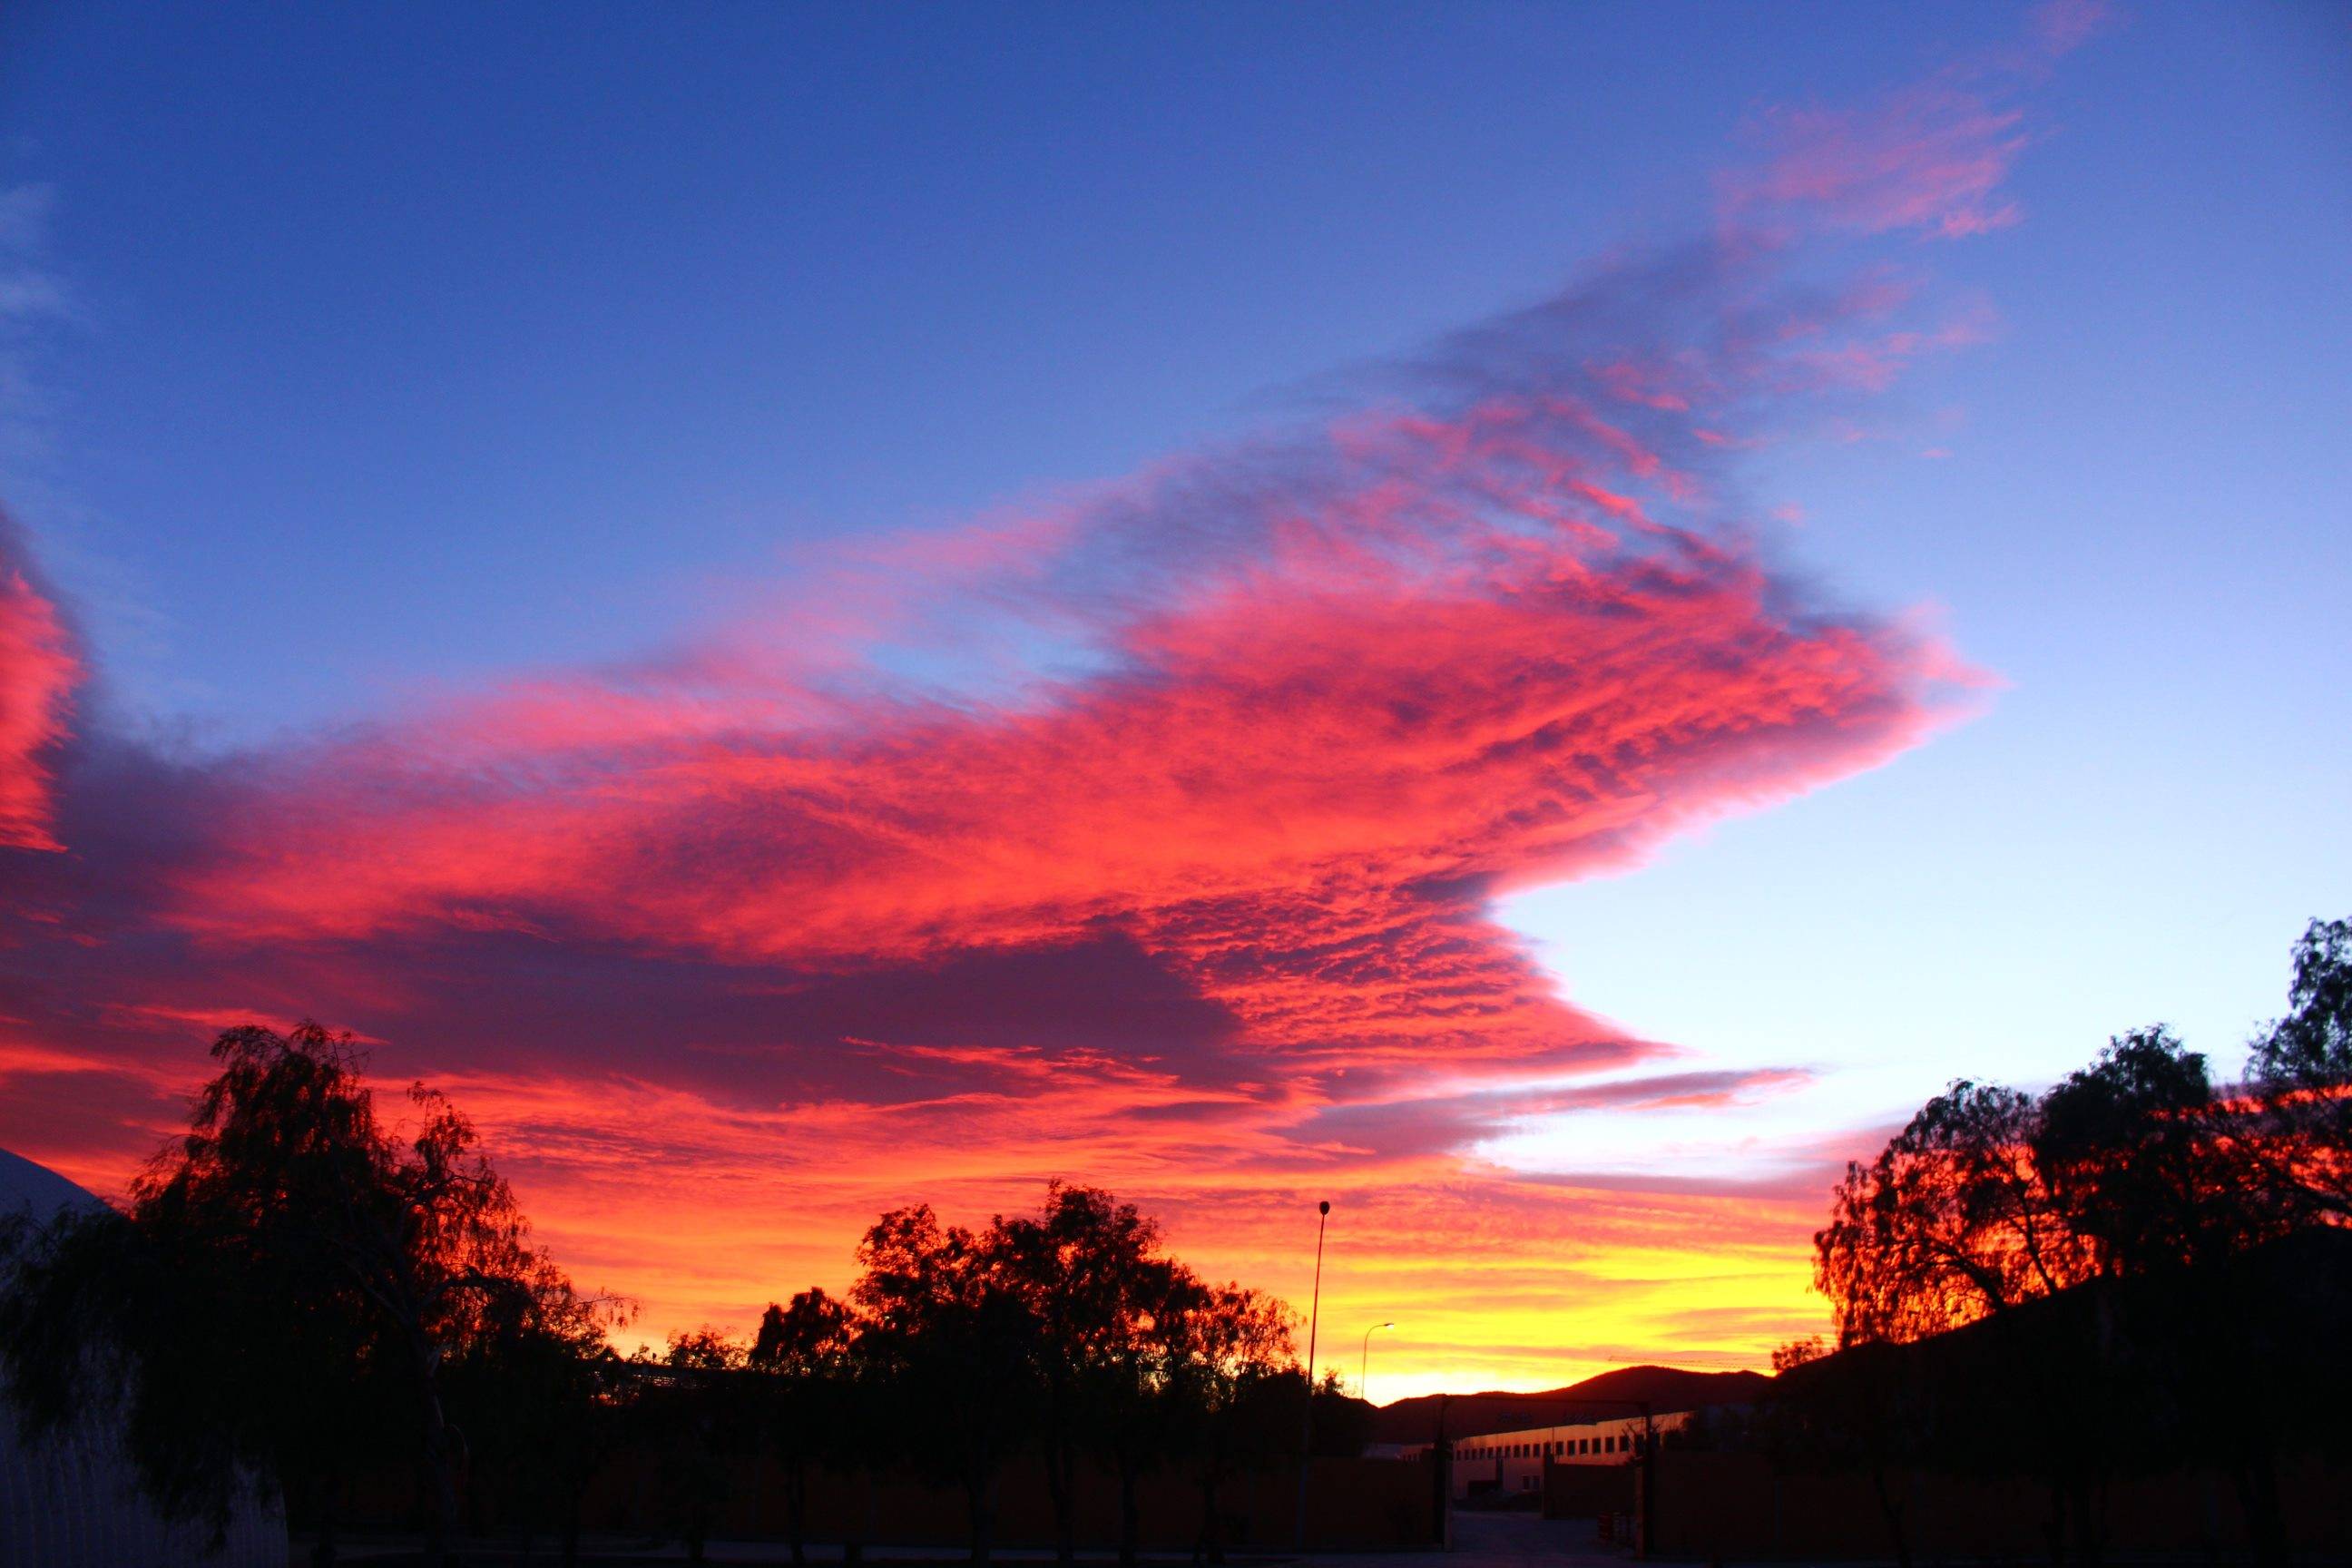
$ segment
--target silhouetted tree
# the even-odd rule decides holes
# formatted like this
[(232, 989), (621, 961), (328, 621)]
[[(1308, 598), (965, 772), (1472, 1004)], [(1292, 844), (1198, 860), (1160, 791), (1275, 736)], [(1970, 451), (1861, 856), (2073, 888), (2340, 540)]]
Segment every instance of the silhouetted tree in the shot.
[(927, 1204), (887, 1213), (866, 1233), (857, 1251), (863, 1272), (852, 1293), (867, 1323), (863, 1341), (870, 1363), (895, 1383), (907, 1403), (923, 1414), (926, 1436), (907, 1455), (916, 1469), (959, 1486), (967, 1496), (972, 1562), (986, 1563), (992, 1544), (996, 1487), (1002, 1466), (1034, 1429), (1036, 1401), (1032, 1376), (1037, 1325), (1021, 1293), (1006, 1277), (998, 1255), (964, 1226), (942, 1226)]
[(42, 1228), (0, 1218), (0, 1242), (14, 1263), (13, 1288), (0, 1295), (0, 1350), (26, 1436), (68, 1430), (95, 1411), (117, 1417), (143, 1488), (165, 1516), (202, 1521), (219, 1538), (238, 1499), (278, 1489), (318, 1524), (314, 1563), (333, 1562), (341, 1482), (354, 1470), (397, 1457), (413, 1403), (390, 1364), (382, 1330), (348, 1286), (285, 1257), (245, 1256), (241, 1249), (212, 1246), (172, 1216), (136, 1217), (105, 1208), (61, 1214)]
[(2167, 1272), (2219, 1262), (2292, 1230), (2296, 1215), (2265, 1177), (2257, 1124), (2218, 1103), (2202, 1055), (2188, 1051), (2161, 1026), (2132, 1031), (2113, 1040), (2096, 1061), (2053, 1087), (2041, 1100), (2033, 1152), (2058, 1209), (2099, 1273), (2117, 1277)]
[(1349, 1393), (1339, 1369), (1328, 1366), (1314, 1386), (1313, 1451), (1318, 1457), (1354, 1458), (1360, 1456), (1370, 1438), (1373, 1424), (1372, 1406)]
[(539, 1312), (527, 1321), (506, 1322), (452, 1358), (447, 1375), (450, 1401), (467, 1436), (472, 1475), (496, 1483), (522, 1563), (533, 1561), (539, 1531), (553, 1529), (566, 1568), (579, 1560), (582, 1502), (597, 1468), (622, 1445), (627, 1384), (620, 1358), (605, 1341), (605, 1329), (622, 1320), (619, 1303), (575, 1300), (568, 1309)]
[(1172, 1457), (1180, 1427), (1180, 1363), (1186, 1347), (1186, 1319), (1207, 1301), (1209, 1293), (1190, 1269), (1171, 1259), (1148, 1259), (1137, 1274), (1126, 1331), (1111, 1341), (1089, 1379), (1088, 1424), (1111, 1462), (1118, 1484), (1120, 1510), (1119, 1562), (1131, 1568), (1140, 1554), (1139, 1482)]
[(1927, 1103), (1871, 1163), (1853, 1163), (1833, 1194), (1832, 1223), (1816, 1236), (1816, 1284), (1831, 1302), (1841, 1345), (1879, 1341), (1908, 1342), (1974, 1321), (2088, 1278), (2092, 1264), (2032, 1156), (2040, 1121), (2034, 1101), (2013, 1089), (1960, 1080)]
[(1224, 1526), (1220, 1509), (1220, 1489), (1234, 1477), (1264, 1463), (1295, 1437), (1296, 1421), (1283, 1416), (1296, 1406), (1279, 1396), (1300, 1378), (1291, 1343), (1292, 1316), (1281, 1301), (1231, 1284), (1204, 1293), (1177, 1324), (1181, 1335), (1169, 1373), (1175, 1426), (1174, 1443), (1199, 1490), (1202, 1513), (1193, 1555), (1215, 1564), (1224, 1562)]
[[(2053, 1541), (2092, 1561), (2100, 1550), (2099, 1494), (2116, 1466), (2172, 1463), (2194, 1443), (2233, 1473), (2259, 1557), (2280, 1562), (2286, 1549), (2276, 1478), (2278, 1446), (2305, 1408), (2293, 1376), (2250, 1380), (2215, 1348), (2242, 1340), (2248, 1324), (2273, 1321), (2271, 1271), (2239, 1266), (2313, 1226), (2343, 1224), (2352, 1165), (2352, 922), (2313, 922), (2296, 946), (2290, 1012), (2256, 1042), (2245, 1092), (2217, 1091), (2204, 1060), (2160, 1026), (2130, 1031), (2040, 1098), (1963, 1081), (1930, 1101), (1874, 1162), (1850, 1165), (1834, 1195), (1832, 1223), (1816, 1236), (1818, 1285), (1831, 1300), (1842, 1348), (1917, 1342), (1986, 1319), (1956, 1371), (1939, 1451), (1952, 1461), (1990, 1467), (2021, 1457), (2051, 1479), (2058, 1509)], [(2003, 1423), (1984, 1390), (1989, 1372), (2006, 1410), (2029, 1412), (2027, 1423)], [(1851, 1369), (1835, 1383), (1843, 1397), (1864, 1392)], [(1978, 1437), (2005, 1425), (2015, 1436)]]
[[(1908, 1342), (2009, 1311), (2092, 1277), (2095, 1257), (2036, 1158), (2042, 1108), (2019, 1091), (1961, 1080), (1928, 1102), (1870, 1164), (1852, 1163), (1834, 1194), (1832, 1224), (1816, 1236), (1816, 1284), (1830, 1300), (1841, 1350), (1882, 1342)], [(2022, 1457), (2038, 1467), (2053, 1489), (2053, 1544), (2071, 1536), (2088, 1559), (2097, 1555), (2094, 1510), (2103, 1456), (2072, 1438), (2084, 1383), (2095, 1372), (2086, 1356), (2074, 1384), (2053, 1385), (2039, 1362), (2040, 1340), (2021, 1340), (2007, 1382), (2019, 1407), (2032, 1414)]]
[(26, 1250), (0, 1322), (0, 1346), (34, 1422), (61, 1419), (93, 1392), (86, 1373), (111, 1374), (129, 1406), (134, 1458), (166, 1510), (222, 1520), (248, 1468), (311, 1478), (331, 1500), (337, 1461), (367, 1445), (320, 1441), (349, 1435), (339, 1409), (364, 1407), (415, 1453), (428, 1511), (427, 1558), (443, 1563), (456, 1518), (452, 1434), (441, 1397), (442, 1365), (452, 1350), (484, 1333), (494, 1314), (526, 1318), (570, 1297), (568, 1285), (529, 1244), (526, 1222), (462, 1115), (422, 1084), (410, 1089), (415, 1121), (401, 1134), (380, 1123), (351, 1040), (307, 1022), (285, 1037), (254, 1026), (225, 1032), (211, 1049), (220, 1071), (194, 1101), (190, 1131), (157, 1156), (134, 1183), (128, 1216), (70, 1217)]
[(804, 1564), (809, 1472), (814, 1466), (829, 1460), (839, 1472), (862, 1465), (865, 1458), (864, 1399), (856, 1315), (850, 1304), (814, 1288), (796, 1294), (785, 1308), (771, 1304), (764, 1313), (747, 1362), (763, 1378), (763, 1425), (768, 1441), (784, 1467), (788, 1534), (793, 1563)]
[(1121, 1497), (1121, 1561), (1133, 1561), (1139, 1531), (1138, 1480), (1165, 1452), (1169, 1414), (1164, 1395), (1181, 1321), (1201, 1289), (1187, 1268), (1160, 1254), (1158, 1226), (1101, 1189), (1052, 1183), (1039, 1215), (996, 1220), (985, 1242), (1034, 1321), (1033, 1356), (1043, 1394), (1042, 1445), (1055, 1517), (1057, 1561), (1074, 1559), (1076, 1465), (1082, 1450), (1109, 1458)]
[(729, 1495), (733, 1461), (750, 1450), (759, 1436), (758, 1389), (745, 1372), (746, 1348), (709, 1327), (672, 1334), (661, 1357), (642, 1356), (635, 1365), (634, 1410), (640, 1439), (656, 1455), (665, 1510), (693, 1563), (706, 1561), (708, 1541)]
[(2352, 919), (2311, 921), (2294, 949), (2289, 1011), (2254, 1040), (2250, 1065), (2250, 1087), (2262, 1098), (2259, 1113), (2273, 1157), (2273, 1179), (2282, 1189), (2297, 1195), (2317, 1219), (2335, 1224), (2352, 1224)]
[[(2159, 1027), (2118, 1037), (2092, 1066), (2071, 1076), (2045, 1096), (2037, 1156), (2105, 1276), (2158, 1281), (2161, 1290), (2132, 1292), (2125, 1300), (2129, 1321), (2118, 1325), (2153, 1363), (2145, 1373), (2189, 1410), (2237, 1405), (2238, 1416), (2202, 1439), (2232, 1475), (2260, 1560), (2282, 1561), (2287, 1550), (2277, 1486), (2277, 1441), (2281, 1422), (2266, 1386), (2247, 1386), (2235, 1397), (2217, 1384), (2210, 1353), (2166, 1353), (2170, 1347), (2225, 1345), (2261, 1307), (2246, 1296), (2247, 1273), (2228, 1266), (2242, 1254), (2289, 1235), (2310, 1212), (2294, 1183), (2276, 1180), (2280, 1169), (2260, 1107), (2221, 1100), (2213, 1091), (2203, 1059)], [(2200, 1423), (2175, 1416), (2184, 1440)]]

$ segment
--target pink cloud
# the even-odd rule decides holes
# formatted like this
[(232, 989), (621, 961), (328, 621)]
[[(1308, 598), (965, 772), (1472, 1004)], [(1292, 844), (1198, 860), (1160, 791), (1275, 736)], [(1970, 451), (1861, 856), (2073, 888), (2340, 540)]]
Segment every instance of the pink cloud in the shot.
[(1955, 60), (1922, 80), (1891, 90), (1860, 106), (1774, 105), (1762, 109), (1748, 130), (1759, 157), (1718, 177), (1718, 216), (1735, 230), (1755, 230), (1777, 239), (1807, 233), (1906, 234), (1951, 240), (1986, 234), (2018, 223), (2022, 210), (2002, 189), (2016, 161), (2033, 138), (2018, 94), (2041, 79), (2056, 61), (2112, 23), (2116, 13), (2102, 0), (2052, 0), (2030, 12), (2021, 41)]
[[(1929, 630), (1836, 605), (1759, 543), (1738, 460), (1801, 433), (1869, 433), (1859, 409), (1985, 321), (1863, 254), (1832, 266), (1724, 235), (1680, 251), (1616, 259), (1568, 290), (1343, 384), (1323, 415), (940, 527), (818, 553), (675, 646), (622, 667), (527, 670), (481, 690), (428, 694), (313, 742), (195, 762), (65, 729), (80, 668), (49, 602), (0, 559), (0, 837), (70, 855), (0, 855), (1, 1140), (91, 1180), (126, 1170), (173, 1121), (221, 1022), (317, 1015), (374, 1037), (386, 1078), (430, 1075), (478, 1117), (567, 1265), (647, 1300), (651, 1325), (745, 1320), (768, 1292), (839, 1278), (858, 1225), (916, 1196), (963, 1215), (1026, 1200), (1047, 1175), (1083, 1175), (1150, 1201), (1203, 1266), (1285, 1288), (1302, 1182), (1343, 1203), (1360, 1258), (1339, 1302), (1423, 1314), (1434, 1358), (1685, 1342), (1693, 1294), (1640, 1285), (1706, 1258), (1711, 1321), (1801, 1329), (1808, 1197), (1772, 1183), (1524, 1176), (1484, 1163), (1476, 1148), (1527, 1117), (1726, 1107), (1801, 1087), (1802, 1073), (1692, 1070), (1574, 1006), (1491, 911), (1501, 892), (1627, 866), (1675, 834), (1882, 763), (1967, 712), (1987, 683)], [(1773, 152), (1724, 186), (1727, 212), (1838, 246), (1994, 227), (2014, 215), (2001, 183), (2029, 132), (1990, 81), (1957, 73), (1861, 109), (1767, 115)], [(1467, 1270), (1517, 1306), (1490, 1323), (1449, 1305)], [(1542, 1338), (1564, 1299), (1598, 1315)]]
[(67, 737), (73, 693), (81, 678), (80, 666), (57, 608), (35, 584), (14, 533), (0, 521), (0, 847), (54, 851), (64, 847), (54, 836), (53, 754)]

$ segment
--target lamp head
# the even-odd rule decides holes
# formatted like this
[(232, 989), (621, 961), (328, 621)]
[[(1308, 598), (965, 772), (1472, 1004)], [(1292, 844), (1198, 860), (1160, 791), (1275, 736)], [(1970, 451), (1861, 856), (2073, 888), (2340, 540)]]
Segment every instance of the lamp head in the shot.
[(1332, 1205), (1326, 1200), (1318, 1203), (1318, 1214), (1328, 1216)]

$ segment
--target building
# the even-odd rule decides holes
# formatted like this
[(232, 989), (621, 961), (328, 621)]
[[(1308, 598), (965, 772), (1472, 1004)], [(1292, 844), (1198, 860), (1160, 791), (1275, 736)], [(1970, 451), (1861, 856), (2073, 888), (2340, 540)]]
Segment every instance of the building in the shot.
[[(233, 1515), (219, 1551), (209, 1551), (209, 1532), (201, 1525), (168, 1521), (141, 1495), (110, 1412), (92, 1410), (75, 1429), (51, 1435), (35, 1445), (22, 1442), (5, 1382), (0, 1382), (0, 1568), (284, 1568), (289, 1550), (281, 1509), (244, 1501)], [(43, 1220), (68, 1207), (98, 1203), (93, 1195), (46, 1168), (0, 1149), (0, 1214), (29, 1213)]]
[[(1484, 1434), (1453, 1443), (1452, 1495), (1458, 1501), (1475, 1496), (1541, 1491), (1547, 1464), (1606, 1466), (1626, 1464), (1640, 1456), (1645, 1445), (1692, 1425), (1695, 1413), (1684, 1411)], [(1401, 1458), (1426, 1458), (1435, 1444), (1424, 1443), (1404, 1447)]]

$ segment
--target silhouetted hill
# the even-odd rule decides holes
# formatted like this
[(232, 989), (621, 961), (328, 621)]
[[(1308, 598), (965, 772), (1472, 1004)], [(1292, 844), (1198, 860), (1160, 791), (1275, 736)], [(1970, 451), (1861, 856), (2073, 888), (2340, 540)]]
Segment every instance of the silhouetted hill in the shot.
[(5, 1149), (0, 1149), (0, 1215), (29, 1212), (36, 1220), (46, 1222), (60, 1208), (97, 1205), (95, 1196), (52, 1170)]
[(1753, 1372), (1705, 1373), (1650, 1364), (1616, 1369), (1559, 1389), (1537, 1393), (1490, 1392), (1470, 1394), (1417, 1396), (1381, 1407), (1374, 1414), (1373, 1442), (1420, 1443), (1434, 1438), (1440, 1399), (1446, 1399), (1446, 1434), (1451, 1438), (1633, 1414), (1622, 1401), (1647, 1400), (1658, 1412), (1751, 1401), (1771, 1384), (1770, 1377)]

